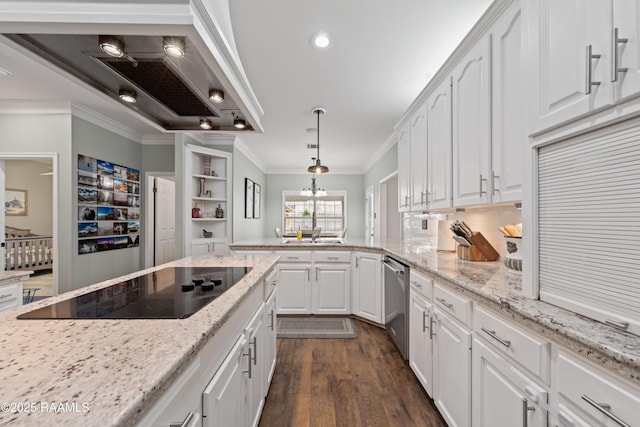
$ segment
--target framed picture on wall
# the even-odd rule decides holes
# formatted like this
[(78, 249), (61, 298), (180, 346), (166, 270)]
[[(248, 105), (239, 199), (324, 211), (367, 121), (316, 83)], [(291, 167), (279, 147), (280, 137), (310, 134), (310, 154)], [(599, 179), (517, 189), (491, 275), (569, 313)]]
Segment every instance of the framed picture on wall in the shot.
[(261, 196), (261, 185), (254, 183), (254, 190), (253, 211), (253, 218), (260, 218)]
[(254, 183), (250, 178), (245, 178), (245, 218), (253, 218), (254, 198)]
[(5, 191), (5, 215), (10, 216), (28, 216), (28, 190), (11, 189), (7, 188)]

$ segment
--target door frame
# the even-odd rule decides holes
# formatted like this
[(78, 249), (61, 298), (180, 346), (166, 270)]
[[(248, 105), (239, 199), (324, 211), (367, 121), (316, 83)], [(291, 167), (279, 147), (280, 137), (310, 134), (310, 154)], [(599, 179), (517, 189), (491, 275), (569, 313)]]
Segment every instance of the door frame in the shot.
[(368, 241), (373, 240), (376, 234), (375, 231), (375, 219), (376, 215), (375, 196), (375, 190), (373, 185), (365, 189), (365, 237)]
[(147, 171), (145, 174), (145, 214), (146, 232), (144, 242), (145, 240), (145, 268), (149, 268), (154, 266), (155, 240), (155, 201), (154, 182), (156, 177), (173, 177), (175, 182), (176, 173), (172, 171)]
[[(398, 170), (396, 170), (379, 181), (379, 195), (378, 202), (376, 208), (377, 212), (379, 213), (378, 218), (378, 234), (380, 241), (387, 241), (387, 224), (388, 220), (387, 216), (386, 209), (382, 209), (383, 206), (386, 207), (388, 203), (387, 196), (387, 189), (388, 181), (398, 176)], [(394, 203), (398, 203), (395, 199)]]
[[(16, 153), (0, 153), (0, 160), (4, 161), (9, 160), (50, 160), (52, 163), (52, 211), (51, 215), (52, 225), (53, 251), (52, 288), (53, 296), (58, 295), (58, 284), (59, 256), (60, 252), (58, 247), (59, 235), (58, 227), (59, 219), (58, 215), (59, 209), (59, 172), (59, 154), (54, 152), (21, 152)], [(6, 184), (3, 166), (2, 175), (2, 193), (1, 200), (4, 201), (4, 188)], [(4, 209), (0, 214), (2, 218), (1, 224), (5, 224), (5, 220)]]

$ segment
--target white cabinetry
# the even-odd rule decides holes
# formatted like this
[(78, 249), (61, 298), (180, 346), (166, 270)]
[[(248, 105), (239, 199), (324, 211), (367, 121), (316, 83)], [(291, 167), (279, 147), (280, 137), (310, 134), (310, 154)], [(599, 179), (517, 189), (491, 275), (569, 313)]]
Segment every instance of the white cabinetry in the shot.
[(526, 115), (526, 96), (523, 61), (522, 30), (522, 13), (517, 1), (499, 19), (491, 28), (492, 41), (492, 120), (491, 161), (492, 173), (489, 188), (491, 192), (491, 202), (496, 203), (522, 200), (523, 158), (524, 150), (528, 148), (528, 137)]
[[(612, 44), (616, 45), (619, 65), (637, 65), (637, 38), (631, 43), (634, 47), (614, 42), (614, 28), (619, 28), (619, 37), (631, 40), (638, 31), (637, 24), (638, 15), (631, 15), (638, 6), (636, 1), (618, 2), (595, 0), (567, 1), (545, 0), (527, 0), (527, 8), (530, 21), (528, 29), (531, 49), (529, 56), (530, 60), (528, 68), (531, 78), (530, 123), (533, 134), (586, 115), (613, 104), (614, 100), (614, 85), (611, 80), (616, 76), (624, 81), (625, 73), (613, 72)], [(616, 21), (612, 27), (612, 3), (623, 14), (632, 13), (620, 22), (626, 26), (631, 19), (631, 27), (625, 28), (619, 27)], [(632, 76), (637, 70), (630, 69)], [(637, 87), (628, 92), (636, 92)]]
[(481, 307), (477, 306), (474, 310), (474, 331), (472, 371), (473, 375), (472, 403), (474, 427), (510, 427), (517, 426), (541, 427), (547, 425), (548, 392), (543, 384), (550, 382), (550, 342), (543, 338), (538, 337)]
[(434, 361), (433, 369), (434, 373), (434, 381), (433, 396), (436, 406), (447, 423), (451, 427), (471, 427), (471, 355), (472, 335), (469, 328), (472, 305), (471, 301), (461, 295), (449, 290), (435, 282), (434, 291), (434, 306), (433, 315), (435, 322), (433, 347)]
[(9, 309), (23, 305), (23, 285), (21, 280), (14, 279), (11, 279), (0, 282), (0, 311), (8, 310)]
[(382, 286), (382, 256), (378, 254), (362, 252), (355, 252), (352, 257), (352, 300), (351, 313), (363, 318), (379, 324), (383, 324)]
[(222, 426), (241, 426), (248, 425), (248, 413), (247, 400), (245, 396), (249, 378), (247, 374), (250, 368), (251, 360), (246, 338), (243, 334), (236, 342), (220, 367), (205, 389), (202, 395), (203, 426), (207, 427)]
[(398, 208), (400, 212), (409, 211), (411, 206), (411, 154), (410, 127), (409, 123), (404, 124), (398, 132), (397, 142), (398, 158), (398, 184), (399, 188), (398, 195)]
[(428, 191), (427, 183), (428, 175), (427, 150), (427, 111), (426, 104), (419, 107), (410, 119), (410, 150), (411, 192), (411, 210), (417, 210), (426, 209), (427, 205)]
[(265, 400), (266, 393), (265, 389), (267, 385), (266, 380), (267, 376), (265, 366), (267, 362), (266, 358), (267, 354), (266, 335), (264, 316), (264, 305), (262, 305), (250, 322), (245, 330), (245, 334), (248, 340), (247, 347), (249, 358), (247, 393), (247, 399), (249, 419), (249, 426), (255, 427), (258, 425), (260, 417)]
[[(187, 170), (184, 206), (188, 207), (187, 220), (184, 239), (185, 243), (185, 251), (186, 255), (224, 254), (228, 253), (228, 245), (231, 240), (231, 231), (232, 169), (232, 154), (194, 145), (187, 145), (185, 151), (186, 172)], [(213, 234), (205, 238), (205, 231)]]
[(429, 396), (433, 396), (433, 334), (432, 327), (434, 323), (432, 318), (433, 314), (432, 294), (433, 292), (433, 281), (414, 271), (410, 271), (410, 296), (409, 319), (409, 365), (424, 388)]
[[(274, 290), (267, 299), (265, 303), (265, 342), (266, 350), (265, 367), (266, 385), (264, 391), (266, 395), (274, 373), (276, 364), (276, 349), (277, 327), (277, 290)], [(269, 284), (267, 281), (267, 287)]]
[(491, 154), (491, 110), (490, 39), (489, 35), (485, 35), (467, 54), (458, 64), (452, 74), (453, 112), (452, 120), (453, 128), (453, 198), (455, 206), (484, 204), (489, 202), (491, 170), (490, 166)]
[(564, 427), (583, 426), (638, 426), (638, 409), (640, 405), (640, 392), (589, 363), (561, 350), (558, 355), (557, 369), (558, 379), (559, 404), (558, 417), (559, 425)]
[(451, 103), (451, 79), (447, 77), (434, 91), (427, 100), (427, 146), (428, 150), (427, 161), (428, 187), (428, 209), (450, 208), (452, 204), (452, 136), (451, 122), (452, 118)]
[(547, 425), (547, 412), (545, 408), (547, 397), (546, 391), (531, 380), (497, 353), (487, 346), (483, 340), (475, 338), (473, 342), (473, 427), (543, 427)]
[(343, 252), (321, 251), (317, 252), (303, 251), (291, 251), (289, 252), (279, 252), (281, 261), (278, 265), (279, 279), (278, 314), (349, 314), (351, 307), (350, 298), (351, 292), (350, 277), (351, 273), (349, 252)]

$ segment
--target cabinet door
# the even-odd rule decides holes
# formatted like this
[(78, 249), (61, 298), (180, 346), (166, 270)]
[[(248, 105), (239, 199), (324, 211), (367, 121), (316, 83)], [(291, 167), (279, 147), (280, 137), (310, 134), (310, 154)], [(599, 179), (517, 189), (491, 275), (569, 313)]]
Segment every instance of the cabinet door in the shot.
[[(532, 134), (581, 116), (613, 103), (613, 92), (610, 80), (611, 48), (610, 28), (611, 24), (611, 2), (600, 0), (529, 0), (527, 4), (531, 21), (529, 28), (531, 49), (528, 70), (531, 77), (530, 92)], [(587, 59), (587, 48), (591, 44), (593, 55), (602, 55), (598, 58)], [(600, 85), (589, 85), (589, 73), (591, 82), (600, 82)]]
[(492, 191), (492, 199), (494, 203), (522, 200), (523, 151), (528, 145), (528, 138), (526, 116), (524, 69), (522, 65), (522, 45), (521, 41), (522, 17), (519, 5), (516, 4), (501, 17), (492, 30), (492, 87), (493, 95), (492, 116), (493, 120), (492, 135), (492, 175), (489, 187)]
[(266, 353), (265, 358), (265, 372), (266, 378), (265, 397), (268, 392), (269, 387), (275, 370), (276, 362), (277, 348), (276, 343), (277, 331), (276, 327), (277, 323), (276, 305), (278, 289), (271, 293), (265, 304), (265, 349)]
[(490, 38), (485, 35), (473, 48), (458, 65), (452, 74), (453, 112), (453, 198), (454, 206), (460, 206), (484, 204), (489, 202), (490, 158), (491, 144), (490, 123), (491, 119), (490, 102), (491, 89), (490, 70)]
[(409, 123), (406, 123), (399, 131), (397, 142), (398, 158), (398, 194), (399, 198), (398, 203), (399, 212), (410, 211), (411, 196), (411, 174), (410, 167), (411, 163), (410, 134)]
[(352, 293), (353, 298), (352, 305), (352, 313), (365, 319), (370, 320), (379, 324), (383, 324), (382, 309), (382, 273), (381, 256), (372, 254), (358, 253), (355, 256)]
[(614, 29), (610, 36), (614, 40), (616, 28), (618, 32), (618, 41), (621, 39), (628, 39), (625, 43), (617, 42), (613, 42), (617, 50), (617, 57), (618, 69), (626, 69), (626, 71), (618, 71), (616, 76), (613, 69), (614, 67), (612, 59), (612, 80), (616, 79), (616, 100), (623, 101), (640, 95), (640, 2), (637, 0), (614, 0), (614, 14), (613, 19), (614, 25)]
[(426, 105), (422, 105), (418, 110), (410, 119), (410, 161), (412, 197), (411, 206), (412, 210), (422, 210), (426, 208), (427, 204), (427, 178), (428, 174), (427, 151), (427, 129), (428, 125), (427, 120)]
[(251, 366), (249, 370), (247, 384), (248, 389), (247, 393), (249, 421), (250, 426), (255, 427), (258, 425), (265, 399), (266, 379), (266, 371), (265, 367), (267, 352), (264, 318), (264, 305), (262, 305), (255, 314), (249, 323), (245, 331), (248, 341), (247, 345), (249, 356), (249, 362)]
[(279, 291), (278, 304), (278, 314), (311, 314), (311, 304), (310, 265), (306, 264), (278, 264), (279, 275), (278, 286)]
[(314, 273), (315, 277), (314, 288), (312, 300), (312, 312), (315, 314), (350, 314), (351, 310), (350, 299), (350, 268), (349, 264), (316, 264)]
[(538, 387), (535, 383), (528, 381), (524, 375), (485, 345), (481, 340), (473, 339), (473, 392), (473, 427), (541, 427), (546, 426), (547, 412), (539, 403), (546, 403), (546, 392), (538, 392)]
[(206, 255), (210, 254), (210, 249), (211, 243), (208, 241), (193, 241), (191, 245), (191, 255), (195, 257), (195, 256), (199, 256)]
[(428, 143), (427, 167), (428, 171), (428, 205), (429, 209), (448, 208), (452, 206), (452, 135), (451, 122), (452, 118), (451, 101), (451, 79), (447, 78), (433, 93), (427, 101)]
[(410, 295), (409, 322), (409, 364), (428, 395), (433, 397), (433, 363), (431, 326), (433, 323), (431, 320), (432, 304), (411, 289)]
[(235, 344), (212, 379), (206, 387), (202, 395), (203, 427), (234, 426), (243, 426), (248, 424), (247, 414), (248, 410), (245, 396), (248, 378), (248, 368), (250, 361), (246, 346), (247, 340), (243, 335)]
[(434, 401), (442, 416), (450, 427), (471, 427), (471, 333), (465, 328), (459, 325), (434, 307), (434, 314), (436, 321), (435, 326), (436, 330), (434, 340), (434, 386), (433, 395)]

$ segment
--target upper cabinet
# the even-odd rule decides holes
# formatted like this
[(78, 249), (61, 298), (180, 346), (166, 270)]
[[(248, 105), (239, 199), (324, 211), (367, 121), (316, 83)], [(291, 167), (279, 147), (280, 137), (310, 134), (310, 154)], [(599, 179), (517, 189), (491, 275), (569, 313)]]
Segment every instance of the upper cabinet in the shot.
[(452, 115), (451, 106), (451, 78), (446, 78), (427, 99), (427, 145), (428, 153), (427, 157), (428, 187), (427, 200), (429, 209), (450, 208), (452, 204), (452, 158), (451, 119)]
[(426, 105), (422, 105), (410, 119), (410, 148), (411, 154), (410, 159), (412, 197), (411, 195), (411, 210), (417, 210), (426, 209), (428, 196), (427, 185), (427, 174), (428, 170), (427, 161), (427, 114)]
[(492, 41), (492, 137), (491, 161), (492, 170), (489, 188), (491, 188), (491, 199), (493, 203), (520, 201), (522, 197), (522, 158), (524, 150), (528, 143), (528, 126), (526, 120), (526, 96), (524, 74), (522, 36), (522, 15), (520, 7), (516, 4), (506, 11), (493, 26), (491, 31)]
[(455, 206), (460, 206), (484, 204), (490, 202), (491, 144), (491, 107), (490, 38), (487, 34), (476, 44), (458, 64), (452, 74), (453, 112), (452, 120), (453, 128), (453, 200)]
[(640, 95), (640, 54), (638, 50), (640, 7), (638, 0), (562, 0), (529, 0), (527, 4), (530, 59), (528, 66), (531, 93), (530, 112), (531, 134), (538, 134), (544, 131), (600, 111)]
[(405, 212), (410, 210), (411, 206), (411, 170), (410, 172), (411, 155), (410, 126), (407, 122), (398, 132), (397, 142), (398, 158), (398, 198), (399, 196), (398, 207), (400, 212)]

